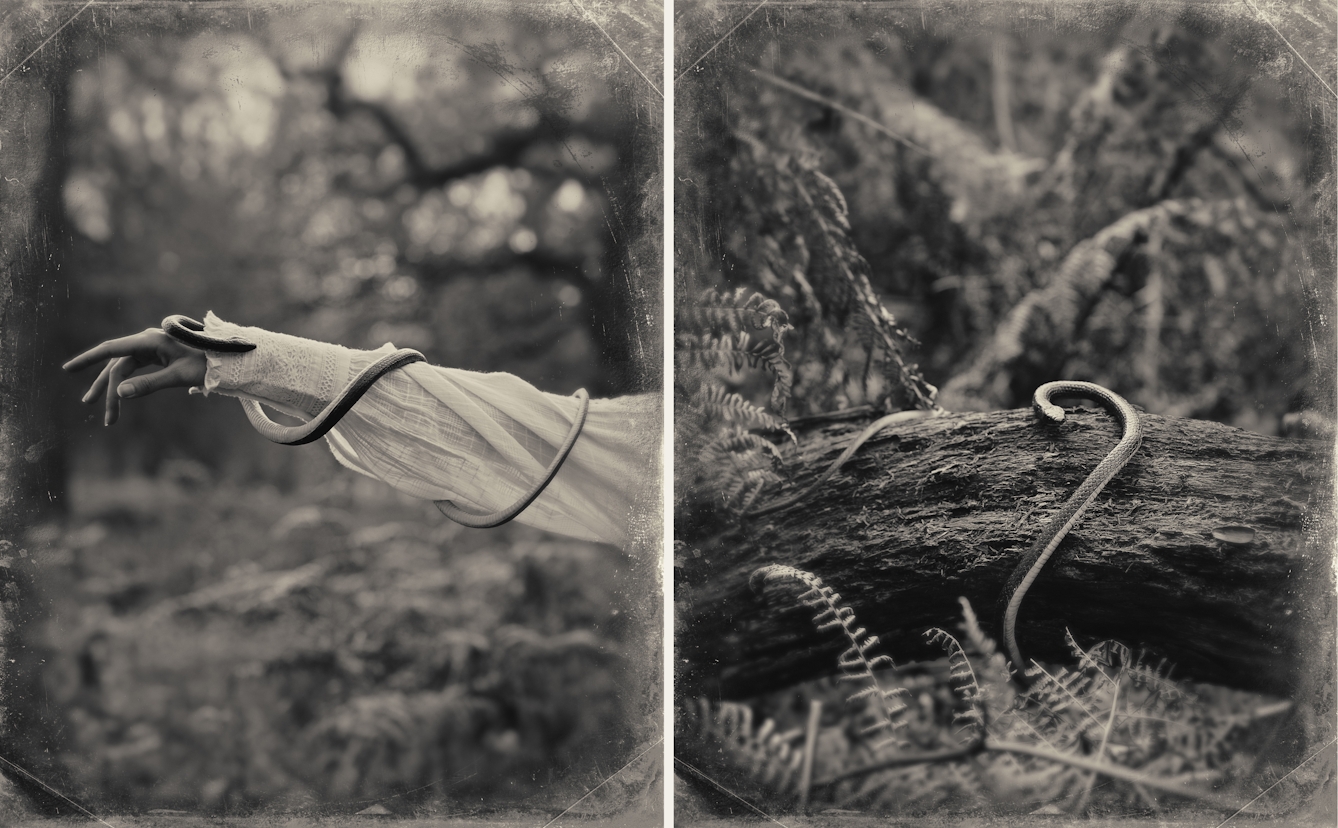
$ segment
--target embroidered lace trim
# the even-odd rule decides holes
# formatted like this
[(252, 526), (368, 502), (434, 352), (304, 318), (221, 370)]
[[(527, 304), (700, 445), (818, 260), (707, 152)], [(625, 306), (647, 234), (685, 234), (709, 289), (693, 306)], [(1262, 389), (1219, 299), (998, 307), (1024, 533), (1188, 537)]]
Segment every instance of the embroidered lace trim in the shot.
[(349, 379), (352, 351), (339, 346), (226, 322), (211, 313), (205, 316), (205, 335), (220, 337), (239, 337), (258, 345), (255, 350), (244, 353), (206, 352), (207, 368), (202, 394), (216, 392), (227, 395), (251, 398), (274, 404), (282, 410), (294, 410), (312, 418), (329, 404)]

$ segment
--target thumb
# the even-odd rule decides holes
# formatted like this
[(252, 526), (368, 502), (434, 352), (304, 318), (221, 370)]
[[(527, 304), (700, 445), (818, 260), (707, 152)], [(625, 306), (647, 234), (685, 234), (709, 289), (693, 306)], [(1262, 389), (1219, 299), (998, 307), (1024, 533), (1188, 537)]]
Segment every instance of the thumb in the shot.
[(197, 383), (186, 360), (177, 360), (168, 366), (156, 371), (131, 378), (124, 381), (117, 387), (117, 395), (124, 399), (142, 397), (167, 388), (189, 386)]

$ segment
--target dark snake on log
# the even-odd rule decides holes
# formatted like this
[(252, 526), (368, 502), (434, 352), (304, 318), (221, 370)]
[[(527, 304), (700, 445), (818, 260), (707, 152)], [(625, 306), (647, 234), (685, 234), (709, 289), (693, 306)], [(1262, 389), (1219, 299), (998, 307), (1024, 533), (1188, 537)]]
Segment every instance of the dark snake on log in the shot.
[(1040, 533), (1012, 571), (1003, 593), (1005, 601), (1002, 624), (1004, 643), (1014, 667), (1024, 682), (1027, 671), (1015, 636), (1016, 621), (1023, 598), (1061, 542), (1109, 481), (1125, 466), (1137, 451), (1143, 438), (1143, 428), (1137, 410), (1122, 397), (1097, 384), (1078, 381), (1057, 381), (1044, 384), (1034, 392), (1033, 406), (1037, 416), (1057, 424), (1065, 419), (1064, 411), (1050, 401), (1056, 395), (1082, 396), (1098, 400), (1116, 417), (1123, 427), (1123, 437), (1080, 485)]
[[(1001, 626), (1005, 647), (1021, 681), (1027, 681), (1024, 663), (1016, 638), (1016, 621), (1023, 598), (1061, 542), (1109, 481), (1125, 466), (1137, 451), (1142, 441), (1143, 429), (1137, 410), (1119, 395), (1097, 384), (1080, 381), (1057, 381), (1041, 385), (1034, 393), (1033, 406), (1037, 416), (1048, 422), (1059, 423), (1065, 419), (1064, 411), (1050, 401), (1053, 397), (1062, 395), (1087, 397), (1100, 401), (1122, 425), (1123, 435), (1120, 441), (1074, 492), (1058, 513), (1043, 529), (1012, 571), (1001, 596), (1003, 610)], [(803, 503), (819, 488), (867, 441), (889, 425), (931, 415), (924, 411), (905, 411), (885, 416), (870, 423), (805, 491), (754, 510), (747, 517), (759, 517)]]

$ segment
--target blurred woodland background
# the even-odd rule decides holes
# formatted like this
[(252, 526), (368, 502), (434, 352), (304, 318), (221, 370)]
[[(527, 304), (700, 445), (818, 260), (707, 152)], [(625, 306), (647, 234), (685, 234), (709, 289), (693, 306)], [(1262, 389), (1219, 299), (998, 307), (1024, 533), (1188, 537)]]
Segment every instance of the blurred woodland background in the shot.
[[(676, 5), (675, 284), (676, 592), (680, 624), (727, 575), (784, 559), (778, 536), (803, 538), (816, 521), (851, 522), (849, 558), (863, 561), (866, 584), (881, 575), (873, 532), (860, 534), (860, 504), (824, 504), (821, 516), (748, 519), (749, 506), (801, 488), (788, 476), (805, 461), (791, 431), (845, 409), (864, 421), (899, 410), (991, 411), (1029, 407), (1033, 389), (1052, 379), (1081, 379), (1103, 384), (1154, 415), (1211, 420), (1264, 434), (1331, 438), (1334, 412), (1335, 11), (1321, 3), (913, 5), (839, 2), (807, 9), (727, 2), (689, 2)], [(879, 756), (829, 677), (760, 698), (684, 702), (675, 751), (693, 761), (734, 761), (711, 771), (773, 807), (798, 799), (798, 754), (810, 700), (826, 700), (818, 753), (835, 743), (827, 773)], [(942, 805), (1156, 808), (1151, 799), (1115, 785), (1099, 792), (1054, 764), (986, 770), (973, 763), (930, 763), (875, 775), (825, 805), (917, 812)], [(928, 750), (958, 745), (966, 703), (951, 689), (966, 658), (904, 679), (912, 746)], [(1226, 728), (1196, 735), (1169, 767), (1219, 775)], [(1332, 543), (1331, 497), (1322, 487), (1296, 496), (1311, 507), (1319, 550)], [(762, 603), (755, 600), (701, 635), (759, 628)], [(1242, 702), (1213, 691), (1198, 723), (1231, 721)], [(1141, 762), (1165, 748), (1107, 732), (1105, 737)], [(1331, 657), (1317, 652), (1314, 669), (1325, 707), (1332, 699)], [(790, 574), (805, 606), (825, 607), (810, 574)], [(708, 687), (726, 670), (716, 660), (682, 668)], [(774, 557), (723, 564), (733, 544)], [(1006, 686), (986, 651), (976, 665), (983, 694), (990, 671)], [(968, 611), (963, 641), (984, 638)], [(1332, 728), (1321, 722), (1307, 737), (1322, 745)], [(1074, 650), (1079, 672), (1093, 665), (1092, 654)], [(854, 648), (841, 657), (841, 670), (858, 668)], [(1059, 746), (1083, 727), (1057, 734), (1040, 727)], [(1321, 601), (1331, 601), (1329, 581), (1313, 586)]]
[[(78, 399), (94, 375), (61, 377), (60, 363), (101, 340), (155, 326), (168, 313), (203, 314), (358, 348), (413, 347), (438, 365), (517, 374), (545, 391), (611, 396), (660, 387), (660, 97), (606, 41), (597, 20), (650, 77), (659, 77), (663, 7), (649, 3), (619, 8), (442, 6), (10, 6), (0, 17), (1, 165), (18, 306), (9, 315), (37, 344), (24, 353), (23, 404), (10, 419), (29, 423), (26, 457), (10, 465), (13, 514), (1, 535), (16, 626), (3, 752), (98, 810), (301, 808), (349, 812), (363, 807), (472, 809), (517, 803), (564, 808), (659, 736), (657, 542), (626, 551), (560, 539), (517, 525), (491, 531), (462, 530), (422, 503), (340, 468), (323, 448), (285, 449), (257, 437), (233, 400), (164, 393), (127, 408), (114, 429)], [(584, 804), (597, 811), (646, 786), (655, 767), (644, 760)]]
[[(894, 386), (927, 382), (943, 391), (937, 402), (954, 411), (1024, 407), (1037, 384), (1064, 374), (1106, 384), (1153, 413), (1214, 420), (1275, 435), (1287, 413), (1311, 408), (1332, 414), (1333, 339), (1327, 315), (1333, 303), (1333, 95), (1248, 7), (1224, 9), (1169, 5), (1158, 15), (1111, 3), (1049, 13), (1026, 4), (989, 13), (948, 8), (922, 13), (760, 10), (703, 61), (688, 65), (744, 14), (732, 3), (687, 4), (679, 59), (676, 226), (681, 237), (676, 296), (689, 314), (701, 290), (746, 287), (780, 303), (794, 329), (782, 341), (794, 380), (784, 413), (799, 415), (870, 403), (924, 408), (929, 396)], [(821, 268), (829, 263), (867, 276), (878, 300), (901, 331), (894, 342), (923, 380), (886, 383), (861, 372), (869, 357), (848, 329), (843, 298), (824, 296)], [(1330, 10), (1300, 2), (1273, 10), (1324, 78), (1334, 53)], [(1062, 288), (1048, 321), (997, 339), (1007, 315), (1043, 288)], [(816, 171), (838, 190), (841, 210), (824, 211)], [(830, 236), (849, 236), (825, 245), (808, 214), (825, 214)], [(833, 214), (848, 211), (844, 229)]]

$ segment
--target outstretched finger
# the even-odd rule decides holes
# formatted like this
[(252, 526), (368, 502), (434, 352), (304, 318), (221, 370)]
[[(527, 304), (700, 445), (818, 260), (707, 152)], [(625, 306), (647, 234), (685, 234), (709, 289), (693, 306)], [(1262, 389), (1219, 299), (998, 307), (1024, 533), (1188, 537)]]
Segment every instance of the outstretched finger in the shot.
[(124, 381), (115, 387), (115, 394), (123, 399), (141, 397), (165, 389), (175, 387), (187, 387), (198, 384), (203, 381), (203, 359), (199, 360), (200, 366), (193, 366), (191, 359), (183, 358), (175, 361), (163, 368)]
[(149, 328), (139, 333), (103, 342), (69, 360), (61, 367), (67, 371), (74, 372), (104, 360), (154, 352), (163, 335), (161, 329)]
[(110, 361), (100, 372), (98, 376), (90, 386), (83, 396), (81, 401), (86, 404), (90, 404), (103, 394), (111, 368), (112, 363)]
[(139, 367), (133, 357), (125, 356), (114, 360), (109, 366), (107, 377), (108, 381), (105, 395), (106, 405), (106, 412), (104, 418), (104, 425), (109, 426), (114, 424), (119, 418), (120, 400), (116, 390), (123, 380)]

